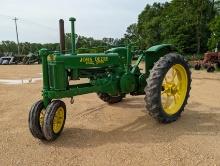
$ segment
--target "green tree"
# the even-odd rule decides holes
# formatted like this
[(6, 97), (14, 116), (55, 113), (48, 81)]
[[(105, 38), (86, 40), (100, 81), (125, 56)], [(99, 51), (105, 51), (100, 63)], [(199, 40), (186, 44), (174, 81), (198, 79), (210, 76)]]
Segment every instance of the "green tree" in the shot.
[(178, 0), (174, 0), (169, 3), (165, 3), (163, 4), (159, 3), (155, 3), (151, 6), (152, 5), (147, 5), (144, 10), (139, 16), (138, 21), (138, 31), (139, 35), (143, 38), (142, 44), (147, 47), (157, 44), (164, 43), (168, 43), (173, 44), (179, 48), (179, 50), (185, 53), (198, 53), (203, 52), (207, 50), (207, 42), (210, 35), (209, 27), (209, 23), (215, 16), (215, 10), (213, 5), (217, 3), (212, 0), (184, 0), (180, 1)]
[(207, 50), (207, 42), (210, 34), (208, 26), (209, 23), (214, 16), (214, 12), (212, 10), (212, 5), (211, 1), (207, 0), (196, 0), (192, 1), (186, 0), (181, 1), (177, 0), (173, 0), (166, 10), (165, 15), (163, 23), (163, 35), (164, 41), (169, 41), (173, 44), (177, 45), (180, 50), (187, 53), (198, 53), (203, 52)]
[(208, 45), (209, 49), (212, 50), (215, 48), (216, 48), (216, 45), (219, 49), (220, 45), (220, 16), (218, 16), (210, 23), (211, 37), (209, 38)]
[(137, 25), (136, 23), (132, 24), (131, 25), (127, 27), (126, 33), (124, 34), (124, 38), (132, 42), (136, 42), (139, 38), (138, 30)]
[(163, 40), (161, 35), (163, 30), (161, 25), (162, 21), (163, 13), (164, 9), (168, 6), (168, 3), (163, 4), (159, 3), (155, 3), (151, 6), (152, 5), (147, 5), (142, 13), (139, 15), (138, 20), (138, 24), (137, 26), (139, 35), (140, 35), (143, 40), (142, 41), (142, 47), (149, 47), (153, 45), (161, 43), (162, 39)]
[(216, 10), (217, 14), (220, 14), (220, 0), (213, 0), (213, 7), (214, 9), (212, 10)]
[(17, 44), (15, 42), (11, 41), (2, 41), (2, 44), (4, 52), (8, 52), (17, 53)]

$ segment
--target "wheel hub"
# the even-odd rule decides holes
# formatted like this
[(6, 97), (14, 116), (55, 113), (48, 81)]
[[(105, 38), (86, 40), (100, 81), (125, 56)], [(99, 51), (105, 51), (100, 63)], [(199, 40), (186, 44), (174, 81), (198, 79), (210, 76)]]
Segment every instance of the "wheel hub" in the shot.
[(186, 71), (182, 65), (178, 64), (176, 64), (168, 71), (164, 78), (162, 86), (161, 95), (162, 107), (163, 105), (164, 110), (167, 114), (172, 115), (178, 112), (182, 105), (185, 99), (186, 94), (187, 90), (187, 76)]
[(169, 83), (167, 83), (164, 88), (163, 88), (165, 93), (169, 96), (177, 95), (175, 94), (178, 92), (178, 88), (176, 84), (173, 82)]
[(63, 125), (64, 121), (64, 109), (61, 107), (59, 107), (56, 112), (53, 120), (53, 129), (54, 133), (58, 133), (61, 129)]

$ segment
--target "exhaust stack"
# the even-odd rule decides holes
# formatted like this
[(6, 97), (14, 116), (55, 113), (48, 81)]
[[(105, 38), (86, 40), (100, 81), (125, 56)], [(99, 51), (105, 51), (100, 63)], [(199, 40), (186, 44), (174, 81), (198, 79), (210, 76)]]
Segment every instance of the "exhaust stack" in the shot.
[(60, 19), (59, 22), (60, 37), (60, 51), (63, 55), (65, 52), (65, 37), (64, 24), (64, 20), (62, 19)]

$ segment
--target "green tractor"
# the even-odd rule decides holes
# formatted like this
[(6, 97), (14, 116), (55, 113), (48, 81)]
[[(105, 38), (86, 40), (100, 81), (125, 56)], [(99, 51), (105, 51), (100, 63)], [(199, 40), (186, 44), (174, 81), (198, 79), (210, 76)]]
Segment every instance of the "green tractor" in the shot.
[[(135, 63), (132, 63), (132, 57), (134, 56), (131, 51), (131, 46), (114, 48), (108, 50), (104, 53), (85, 54), (77, 54), (76, 52), (74, 23), (76, 18), (70, 18), (72, 35), (71, 33), (72, 45), (71, 52), (65, 52), (64, 27), (64, 21), (60, 19), (60, 45), (61, 49), (58, 53), (45, 49), (41, 49), (39, 53), (41, 57), (42, 61), (43, 82), (42, 99), (33, 104), (29, 113), (29, 128), (32, 135), (38, 139), (50, 141), (55, 140), (62, 133), (66, 118), (66, 104), (59, 99), (66, 98), (70, 98), (72, 102), (74, 96), (92, 93), (97, 93), (98, 97), (105, 102), (111, 104), (120, 102), (129, 94), (133, 96), (141, 95), (145, 95), (146, 109), (152, 117), (162, 123), (169, 123), (177, 120), (183, 111), (189, 97), (189, 93), (191, 88), (191, 73), (187, 61), (177, 51), (172, 45), (167, 44), (157, 45), (142, 51)], [(76, 83), (83, 78), (87, 78), (89, 81), (85, 83)], [(145, 65), (143, 72), (141, 71), (140, 64), (143, 60)]]

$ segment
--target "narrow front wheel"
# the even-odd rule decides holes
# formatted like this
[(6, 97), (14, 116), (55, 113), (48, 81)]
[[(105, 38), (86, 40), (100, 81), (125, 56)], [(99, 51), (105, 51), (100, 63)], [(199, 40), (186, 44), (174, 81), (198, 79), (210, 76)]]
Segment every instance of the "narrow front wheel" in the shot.
[(36, 138), (40, 139), (44, 139), (44, 135), (43, 134), (42, 129), (44, 118), (45, 110), (44, 105), (42, 100), (40, 100), (33, 104), (33, 105), (30, 110), (29, 115), (28, 122), (30, 131), (32, 135)]
[(65, 123), (66, 117), (66, 106), (64, 102), (59, 100), (53, 100), (48, 106), (46, 110), (45, 117), (44, 116), (43, 132), (46, 139), (46, 140), (51, 141), (56, 139), (61, 133), (63, 129)]

